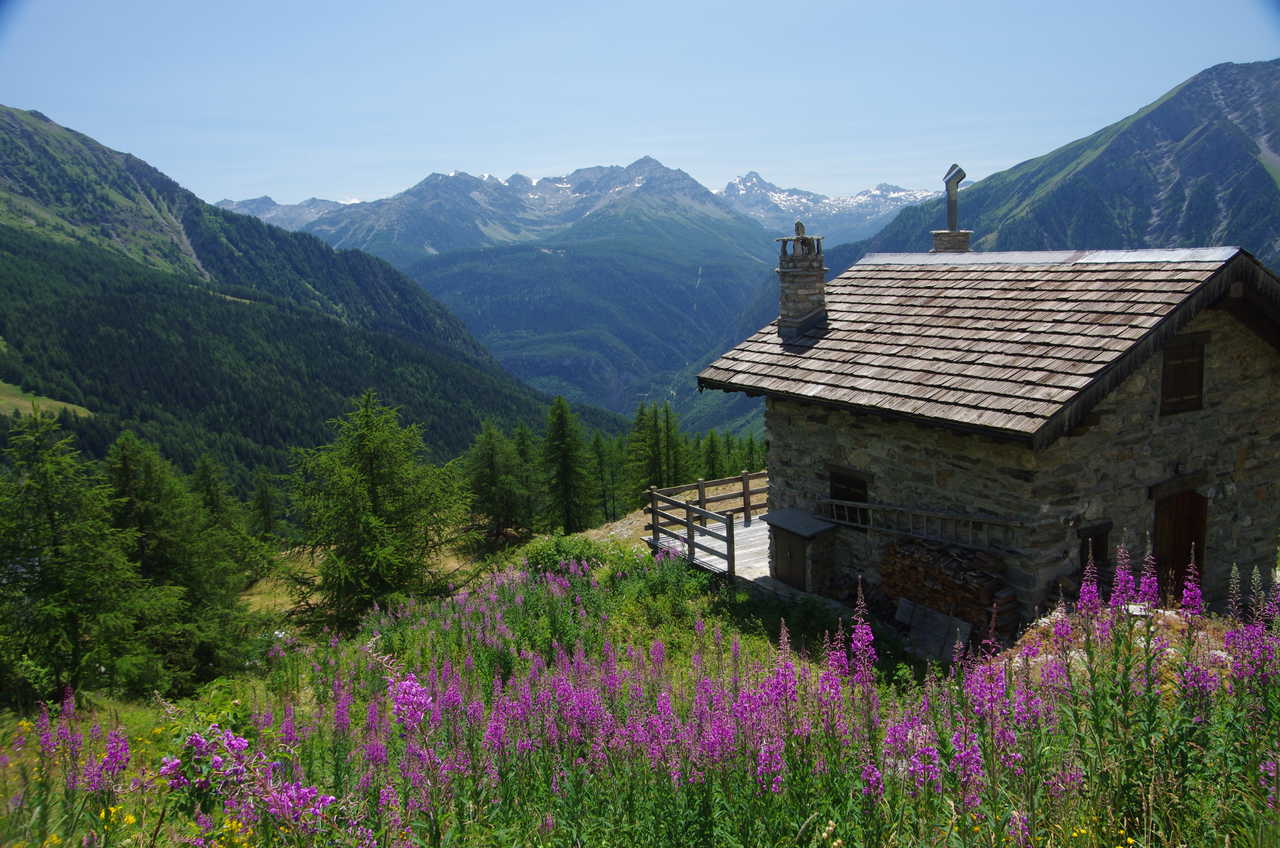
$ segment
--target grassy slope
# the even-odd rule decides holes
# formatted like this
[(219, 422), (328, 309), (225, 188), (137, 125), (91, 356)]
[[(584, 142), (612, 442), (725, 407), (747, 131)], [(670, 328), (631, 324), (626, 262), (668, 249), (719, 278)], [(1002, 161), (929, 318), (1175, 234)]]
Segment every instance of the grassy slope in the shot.
[(64, 410), (76, 415), (92, 416), (90, 411), (84, 407), (25, 392), (20, 387), (0, 381), (0, 414), (10, 414), (16, 412), (30, 415), (35, 409), (56, 414)]

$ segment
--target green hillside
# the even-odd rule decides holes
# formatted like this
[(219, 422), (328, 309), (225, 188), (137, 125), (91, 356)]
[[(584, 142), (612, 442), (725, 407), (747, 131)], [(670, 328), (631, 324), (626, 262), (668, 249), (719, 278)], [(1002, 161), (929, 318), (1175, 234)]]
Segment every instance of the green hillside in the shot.
[[(357, 251), (335, 251), (313, 236), (292, 233), (207, 205), (147, 164), (54, 124), (38, 114), (0, 108), (0, 339), (0, 379), (32, 393), (87, 407), (96, 415), (68, 422), (96, 454), (123, 425), (136, 429), (182, 465), (207, 449), (237, 469), (264, 462), (282, 468), (288, 446), (315, 444), (326, 437), (325, 422), (341, 412), (349, 398), (371, 387), (425, 428), (427, 441), (440, 459), (460, 453), (485, 417), (508, 423), (541, 421), (550, 401), (512, 378), (446, 309), (387, 263)], [(622, 421), (606, 413), (583, 410), (587, 423), (616, 430)]]

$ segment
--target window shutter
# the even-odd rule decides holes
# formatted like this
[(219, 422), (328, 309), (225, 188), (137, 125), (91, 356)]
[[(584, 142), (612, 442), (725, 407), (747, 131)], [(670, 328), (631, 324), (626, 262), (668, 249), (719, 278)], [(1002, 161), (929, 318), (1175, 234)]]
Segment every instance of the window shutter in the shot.
[(1161, 386), (1161, 415), (1203, 409), (1203, 385), (1204, 341), (1197, 339), (1175, 339), (1165, 348)]

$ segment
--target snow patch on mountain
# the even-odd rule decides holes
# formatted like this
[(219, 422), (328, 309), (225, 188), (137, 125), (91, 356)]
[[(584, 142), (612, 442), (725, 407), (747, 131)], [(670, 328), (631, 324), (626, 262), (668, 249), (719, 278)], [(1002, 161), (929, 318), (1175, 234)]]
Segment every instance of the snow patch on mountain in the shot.
[(729, 182), (719, 194), (735, 210), (752, 217), (771, 228), (787, 228), (798, 218), (804, 220), (810, 231), (823, 235), (833, 244), (867, 237), (875, 233), (901, 208), (939, 196), (940, 192), (906, 188), (886, 183), (881, 184), (853, 195), (832, 197), (796, 188), (784, 189), (768, 182), (758, 172), (752, 171)]

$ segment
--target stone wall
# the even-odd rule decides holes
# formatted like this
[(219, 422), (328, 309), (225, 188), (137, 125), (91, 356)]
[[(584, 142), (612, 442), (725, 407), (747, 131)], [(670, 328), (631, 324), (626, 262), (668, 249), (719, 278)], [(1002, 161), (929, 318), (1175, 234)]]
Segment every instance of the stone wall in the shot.
[[(1200, 556), (1208, 595), (1221, 595), (1232, 561), (1244, 568), (1274, 563), (1280, 512), (1275, 499), (1280, 478), (1280, 353), (1225, 313), (1209, 309), (1183, 330), (1188, 333), (1205, 332), (1204, 410), (1159, 416), (1161, 353), (1156, 354), (1093, 408), (1090, 424), (1038, 451), (1014, 442), (785, 399), (769, 398), (765, 406), (771, 510), (792, 507), (811, 509), (829, 495), (831, 468), (843, 468), (866, 476), (870, 501), (962, 513), (986, 513), (1027, 522), (1017, 544), (1028, 556), (1010, 558), (1006, 576), (1028, 615), (1053, 595), (1057, 579), (1078, 569), (1079, 529), (1104, 520), (1113, 524), (1109, 545), (1124, 542), (1141, 557), (1154, 519), (1150, 488), (1177, 476), (1204, 473), (1197, 491), (1209, 499), (1206, 549)], [(839, 597), (860, 572), (873, 582), (884, 545), (890, 539), (842, 527), (830, 542), (830, 564), (815, 587)]]
[(1098, 422), (1080, 434), (1061, 438), (1036, 455), (1037, 473), (1031, 490), (1040, 515), (1029, 542), (1047, 564), (1035, 584), (1041, 590), (1054, 575), (1073, 569), (1079, 543), (1076, 528), (1106, 520), (1112, 521), (1111, 546), (1122, 542), (1141, 557), (1154, 519), (1150, 488), (1173, 478), (1204, 475), (1194, 490), (1209, 499), (1206, 550), (1198, 553), (1207, 595), (1221, 596), (1233, 561), (1243, 569), (1274, 564), (1280, 509), (1276, 499), (1280, 473), (1280, 353), (1223, 311), (1210, 308), (1195, 318), (1182, 332), (1210, 334), (1204, 348), (1204, 409), (1163, 416), (1159, 414), (1162, 355), (1158, 352), (1091, 410)]
[[(1036, 514), (1030, 491), (1035, 459), (1028, 447), (972, 434), (791, 400), (767, 397), (765, 414), (770, 509), (800, 508), (813, 510), (818, 500), (830, 497), (830, 471), (844, 469), (866, 477), (869, 501), (956, 513), (980, 513), (1012, 519)], [(860, 573), (873, 585), (880, 581), (876, 568), (893, 536), (841, 527), (825, 537), (831, 554), (828, 568), (813, 568), (815, 590), (840, 598), (850, 591)]]

